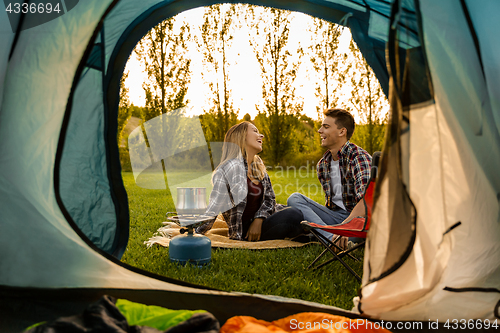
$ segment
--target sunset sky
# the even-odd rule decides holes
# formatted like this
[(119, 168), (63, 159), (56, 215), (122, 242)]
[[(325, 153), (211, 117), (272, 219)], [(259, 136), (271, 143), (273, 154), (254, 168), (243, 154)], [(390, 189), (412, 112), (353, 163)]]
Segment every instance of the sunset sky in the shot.
[[(252, 119), (258, 114), (254, 104), (261, 102), (262, 94), (261, 71), (259, 67), (253, 50), (249, 43), (249, 29), (244, 26), (234, 36), (227, 58), (231, 59), (230, 66), (230, 74), (233, 100), (235, 108), (240, 110), (239, 114), (240, 118), (247, 113), (251, 114)], [(203, 108), (208, 91), (208, 86), (201, 77), (202, 67), (201, 53), (197, 51), (195, 43), (191, 42), (189, 46), (192, 62), (191, 67), (192, 75), (187, 97), (190, 101), (192, 115), (203, 113)], [(296, 83), (296, 94), (303, 97), (304, 105), (304, 113), (315, 120), (319, 118), (316, 110), (317, 100), (315, 89), (318, 78), (307, 76), (314, 72), (307, 54), (303, 59)], [(146, 76), (143, 66), (137, 59), (136, 54), (132, 53), (126, 67), (125, 72), (130, 72), (125, 84), (129, 89), (129, 100), (136, 106), (145, 106), (145, 95), (142, 84)], [(308, 28), (312, 21), (311, 17), (294, 11), (294, 17), (291, 25), (289, 43), (292, 50), (296, 50), (299, 44), (306, 50), (312, 40)], [(176, 17), (183, 19), (192, 24), (196, 22), (202, 22), (204, 8), (200, 7), (181, 13)], [(341, 36), (340, 49), (347, 51), (351, 37), (350, 31), (346, 28)], [(199, 29), (192, 29), (192, 34), (199, 34)]]

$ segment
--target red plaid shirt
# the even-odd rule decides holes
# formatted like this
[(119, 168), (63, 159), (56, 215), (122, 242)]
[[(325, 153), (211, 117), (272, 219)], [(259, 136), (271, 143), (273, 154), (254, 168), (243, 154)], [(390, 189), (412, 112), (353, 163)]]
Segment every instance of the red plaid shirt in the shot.
[[(337, 153), (341, 175), (342, 191), (342, 199), (345, 207), (349, 213), (363, 196), (365, 189), (370, 179), (371, 163), (371, 156), (363, 149), (348, 141)], [(331, 152), (327, 150), (317, 165), (317, 175), (325, 193), (326, 205), (329, 209), (339, 209), (332, 201), (333, 195), (331, 192), (331, 164), (332, 156)]]

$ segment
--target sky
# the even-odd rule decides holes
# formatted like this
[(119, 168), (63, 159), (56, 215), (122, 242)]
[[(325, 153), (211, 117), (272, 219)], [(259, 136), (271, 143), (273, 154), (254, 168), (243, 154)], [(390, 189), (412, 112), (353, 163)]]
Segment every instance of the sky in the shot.
[[(258, 114), (255, 104), (262, 100), (262, 86), (261, 71), (256, 59), (255, 53), (249, 43), (249, 29), (244, 27), (235, 33), (232, 46), (229, 51), (228, 58), (234, 61), (230, 63), (232, 95), (235, 108), (239, 110), (239, 119), (249, 112), (252, 119)], [(192, 76), (186, 99), (190, 100), (191, 115), (197, 115), (203, 113), (203, 108), (208, 91), (208, 86), (201, 77), (203, 68), (201, 55), (193, 44), (190, 50)], [(124, 84), (128, 87), (130, 101), (137, 106), (145, 106), (145, 95), (142, 84), (146, 76), (143, 67), (133, 52), (124, 70), (130, 74)], [(315, 94), (315, 79), (307, 76), (307, 66), (311, 66), (308, 61), (303, 61), (296, 82), (296, 94), (302, 96), (304, 102), (303, 113), (314, 119), (318, 119), (318, 114), (316, 109), (317, 101)], [(310, 16), (294, 11), (294, 18), (291, 26), (289, 44), (294, 51), (300, 44), (304, 49), (308, 46), (307, 42), (310, 41), (306, 28), (311, 20)], [(181, 13), (177, 17), (182, 18), (191, 23), (199, 21), (201, 25), (204, 8), (200, 7)], [(351, 37), (349, 30), (345, 29), (342, 35), (339, 47), (347, 50)]]

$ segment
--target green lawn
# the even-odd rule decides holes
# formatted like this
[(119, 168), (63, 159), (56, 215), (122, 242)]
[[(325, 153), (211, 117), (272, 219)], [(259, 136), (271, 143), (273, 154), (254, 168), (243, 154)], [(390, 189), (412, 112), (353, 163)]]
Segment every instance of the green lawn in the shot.
[[(356, 295), (360, 285), (354, 277), (337, 262), (314, 272), (305, 269), (309, 264), (322, 250), (319, 244), (312, 244), (301, 248), (268, 250), (213, 249), (211, 265), (201, 268), (177, 265), (169, 262), (168, 249), (157, 245), (148, 249), (143, 243), (153, 235), (166, 219), (165, 214), (176, 210), (169, 191), (164, 189), (145, 189), (137, 186), (132, 173), (124, 172), (123, 177), (129, 200), (130, 214), (130, 236), (127, 248), (123, 256), (122, 261), (133, 266), (158, 274), (188, 282), (221, 290), (274, 295), (296, 298), (331, 305), (350, 310), (353, 306), (352, 299)], [(309, 169), (269, 170), (270, 175), (278, 202), (285, 204), (288, 196), (294, 192), (300, 192), (323, 204), (324, 198), (315, 173), (310, 165)], [(357, 272), (361, 273), (362, 263), (349, 260)], [(362, 249), (353, 254), (362, 259), (363, 254)]]

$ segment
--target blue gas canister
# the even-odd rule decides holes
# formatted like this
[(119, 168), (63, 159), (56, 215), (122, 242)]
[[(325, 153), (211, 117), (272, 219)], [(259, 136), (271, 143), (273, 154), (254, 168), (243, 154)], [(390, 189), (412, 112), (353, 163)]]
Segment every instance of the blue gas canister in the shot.
[(176, 262), (184, 265), (188, 263), (195, 265), (199, 267), (209, 264), (211, 260), (211, 242), (208, 237), (194, 233), (194, 228), (211, 219), (209, 217), (198, 215), (179, 215), (167, 218), (181, 226), (180, 232), (181, 234), (172, 238), (169, 244), (169, 257), (171, 262)]
[(205, 236), (193, 233), (193, 228), (188, 228), (188, 230), (184, 229), (180, 229), (185, 231), (183, 234), (174, 237), (169, 244), (169, 253), (170, 261), (179, 263), (184, 265), (187, 263), (193, 264), (197, 266), (203, 266), (209, 264), (211, 260), (211, 242), (209, 238)]

